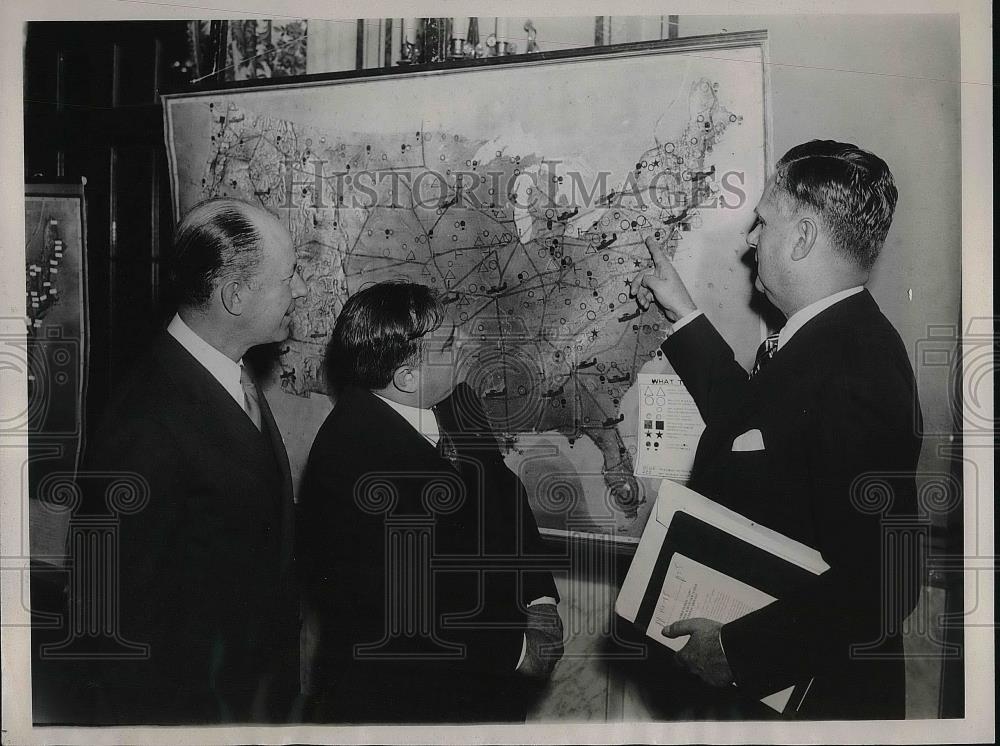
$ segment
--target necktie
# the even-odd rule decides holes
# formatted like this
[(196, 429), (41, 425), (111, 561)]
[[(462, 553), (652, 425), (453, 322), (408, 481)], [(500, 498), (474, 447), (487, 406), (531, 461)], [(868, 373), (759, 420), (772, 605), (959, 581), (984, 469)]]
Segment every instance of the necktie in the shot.
[(749, 375), (750, 380), (757, 375), (762, 368), (770, 362), (777, 350), (779, 337), (779, 333), (773, 333), (766, 338), (759, 346), (755, 357), (755, 361), (752, 369)]
[(245, 411), (258, 430), (262, 430), (259, 396), (257, 388), (246, 366), (241, 365), (240, 381), (244, 394)]

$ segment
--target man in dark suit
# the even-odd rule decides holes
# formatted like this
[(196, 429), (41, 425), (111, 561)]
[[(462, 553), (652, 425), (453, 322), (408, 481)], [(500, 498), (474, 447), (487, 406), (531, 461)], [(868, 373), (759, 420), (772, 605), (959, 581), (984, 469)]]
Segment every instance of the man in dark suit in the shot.
[(326, 373), (337, 402), (313, 443), (303, 484), (299, 542), (307, 604), (317, 619), (317, 651), (311, 673), (314, 720), (346, 722), (432, 722), (524, 720), (530, 691), (543, 683), (562, 653), (562, 629), (551, 571), (551, 551), (543, 545), (519, 480), (507, 469), (480, 402), (467, 384), (455, 384), (459, 338), (436, 294), (424, 285), (382, 282), (351, 296), (338, 317), (327, 352)]
[(904, 718), (905, 686), (901, 623), (915, 605), (920, 583), (918, 558), (888, 534), (916, 517), (915, 471), (920, 449), (920, 415), (912, 370), (902, 341), (864, 287), (889, 229), (897, 195), (890, 171), (881, 159), (852, 145), (817, 140), (792, 149), (779, 162), (756, 209), (755, 220), (745, 240), (757, 259), (755, 286), (788, 320), (762, 344), (749, 377), (707, 318), (699, 312), (681, 279), (656, 242), (648, 241), (655, 269), (637, 276), (631, 287), (643, 309), (654, 299), (676, 326), (661, 348), (693, 396), (707, 425), (698, 447), (691, 480), (692, 488), (764, 525), (818, 549), (831, 569), (797, 592), (728, 624), (700, 618), (677, 623), (663, 630), (669, 636), (692, 635), (678, 659), (709, 685), (734, 686), (754, 698), (812, 680), (796, 716), (804, 718)]
[[(147, 659), (94, 662), (89, 685), (97, 690), (96, 718), (116, 723), (197, 723), (286, 721), (298, 693), (298, 601), (293, 590), (292, 543), (293, 507), (289, 467), (285, 447), (266, 400), (241, 359), (252, 346), (286, 339), (294, 301), (306, 293), (288, 231), (264, 210), (236, 200), (214, 199), (195, 206), (177, 227), (173, 275), (180, 302), (177, 314), (124, 382), (88, 446), (84, 474), (134, 474), (149, 490), (139, 509), (121, 517), (118, 529), (120, 602), (119, 632), (125, 639), (150, 646)], [(104, 494), (86, 495), (91, 514), (104, 511)], [(103, 599), (79, 599), (84, 604), (102, 603)]]

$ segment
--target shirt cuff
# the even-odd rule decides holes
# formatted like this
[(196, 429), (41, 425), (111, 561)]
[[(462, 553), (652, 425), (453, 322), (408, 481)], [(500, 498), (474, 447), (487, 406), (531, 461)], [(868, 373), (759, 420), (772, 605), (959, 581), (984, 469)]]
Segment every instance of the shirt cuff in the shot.
[[(530, 607), (542, 604), (548, 604), (557, 605), (557, 602), (555, 598), (547, 596), (543, 596), (538, 598), (537, 598), (528, 603), (528, 607)], [(522, 646), (520, 655), (514, 670), (518, 669), (523, 662), (526, 654), (526, 645), (527, 647), (526, 635), (522, 635)]]
[(557, 602), (555, 598), (547, 596), (543, 596), (530, 601), (527, 606), (530, 607), (537, 605), (544, 604), (548, 604), (557, 605)]
[(699, 316), (703, 315), (703, 312), (699, 309), (690, 312), (673, 323), (672, 333), (676, 332)]

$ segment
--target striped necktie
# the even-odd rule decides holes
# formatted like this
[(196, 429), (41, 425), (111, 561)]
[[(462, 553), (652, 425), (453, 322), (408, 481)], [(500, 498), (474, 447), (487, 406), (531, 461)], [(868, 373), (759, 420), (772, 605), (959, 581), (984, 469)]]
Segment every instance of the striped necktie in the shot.
[(779, 333), (776, 332), (768, 336), (759, 346), (755, 357), (755, 361), (752, 369), (749, 375), (749, 379), (754, 378), (764, 366), (770, 362), (776, 352), (778, 347)]

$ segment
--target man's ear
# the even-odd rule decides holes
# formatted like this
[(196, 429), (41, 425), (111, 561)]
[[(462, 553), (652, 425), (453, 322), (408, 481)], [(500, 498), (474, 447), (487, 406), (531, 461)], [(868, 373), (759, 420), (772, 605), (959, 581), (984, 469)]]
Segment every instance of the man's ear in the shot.
[(796, 226), (794, 236), (795, 242), (792, 249), (791, 257), (793, 261), (798, 261), (807, 257), (814, 246), (818, 235), (818, 226), (816, 220), (811, 216), (805, 216), (800, 218)]
[(409, 365), (403, 365), (394, 370), (392, 381), (394, 386), (400, 391), (409, 394), (417, 393), (418, 372), (415, 368)]
[(219, 291), (222, 302), (227, 312), (234, 316), (238, 316), (242, 315), (244, 305), (246, 301), (246, 294), (247, 290), (246, 286), (235, 280), (226, 283), (221, 287)]

